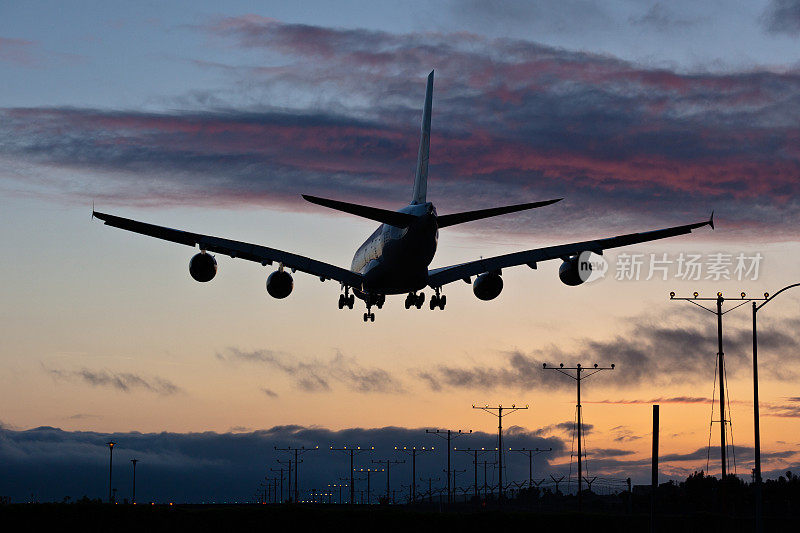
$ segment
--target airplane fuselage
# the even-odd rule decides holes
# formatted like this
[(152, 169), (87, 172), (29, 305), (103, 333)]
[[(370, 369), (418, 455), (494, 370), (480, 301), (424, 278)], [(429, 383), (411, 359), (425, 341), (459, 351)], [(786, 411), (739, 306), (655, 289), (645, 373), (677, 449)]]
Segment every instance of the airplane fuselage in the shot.
[(351, 270), (364, 276), (364, 285), (361, 290), (354, 291), (362, 300), (370, 296), (410, 293), (424, 288), (427, 284), (428, 268), (436, 252), (438, 237), (438, 228), (436, 222), (436, 210), (432, 203), (428, 202), (423, 204), (412, 204), (397, 211), (403, 213), (412, 214), (418, 217), (414, 223), (404, 229), (383, 223), (357, 250), (352, 261)]

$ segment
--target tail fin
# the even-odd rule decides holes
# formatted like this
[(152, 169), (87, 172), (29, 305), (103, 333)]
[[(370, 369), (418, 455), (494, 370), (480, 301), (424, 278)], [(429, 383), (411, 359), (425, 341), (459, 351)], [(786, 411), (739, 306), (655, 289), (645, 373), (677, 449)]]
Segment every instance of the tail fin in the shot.
[(427, 84), (425, 101), (421, 126), (421, 134), (413, 193), (412, 204), (422, 204), (426, 202), (427, 182), (430, 145), (431, 118), (434, 71), (431, 71), (427, 79)]

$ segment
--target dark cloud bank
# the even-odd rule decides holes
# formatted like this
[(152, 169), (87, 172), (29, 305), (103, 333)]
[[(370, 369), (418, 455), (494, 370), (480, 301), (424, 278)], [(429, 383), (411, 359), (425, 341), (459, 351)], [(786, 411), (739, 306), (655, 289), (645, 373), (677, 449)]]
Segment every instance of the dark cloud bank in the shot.
[[(108, 490), (108, 450), (106, 443), (111, 439), (118, 443), (114, 450), (114, 486), (119, 489), (119, 498), (129, 497), (131, 484), (131, 458), (137, 458), (137, 498), (141, 501), (240, 501), (250, 499), (268, 467), (279, 468), (276, 458), (286, 459), (285, 454), (275, 451), (273, 447), (320, 447), (319, 451), (306, 454), (300, 467), (301, 487), (321, 489), (348, 474), (349, 458), (342, 452), (330, 452), (330, 446), (375, 446), (374, 453), (357, 455), (356, 467), (375, 467), (370, 461), (389, 458), (401, 460), (407, 458), (393, 450), (395, 446), (434, 446), (437, 451), (417, 457), (418, 475), (439, 477), (444, 459), (444, 441), (425, 433), (424, 427), (415, 429), (394, 427), (370, 429), (355, 428), (336, 431), (323, 428), (295, 426), (277, 426), (267, 430), (227, 433), (103, 433), (62, 430), (45, 426), (21, 432), (0, 426), (0, 496), (9, 496), (15, 501), (23, 501), (33, 494), (41, 500), (60, 500), (68, 495), (74, 499), (85, 495), (105, 498)], [(506, 440), (507, 446), (553, 448), (557, 454), (566, 448), (560, 436), (542, 436), (518, 427), (509, 430)], [(459, 447), (496, 447), (496, 436), (478, 432), (457, 441)], [(520, 478), (527, 476), (527, 459), (514, 455), (509, 457), (509, 472)], [(401, 483), (407, 486), (410, 476), (410, 462), (396, 466), (391, 473), (399, 490)], [(540, 472), (551, 471), (547, 457), (539, 456), (536, 465)], [(453, 454), (457, 468), (468, 468), (468, 458), (462, 454)]]
[[(330, 446), (375, 446), (375, 452), (356, 455), (356, 467), (375, 467), (371, 460), (408, 459), (393, 450), (395, 446), (434, 446), (437, 450), (417, 456), (418, 475), (440, 477), (444, 462), (444, 441), (425, 434), (424, 428), (387, 427), (371, 429), (355, 428), (336, 431), (317, 427), (277, 426), (267, 430), (250, 431), (242, 427), (228, 433), (103, 433), (61, 430), (53, 427), (41, 427), (20, 432), (0, 425), (0, 496), (8, 496), (14, 501), (25, 501), (32, 496), (41, 501), (61, 501), (65, 496), (105, 498), (108, 490), (108, 440), (117, 442), (114, 453), (114, 483), (120, 499), (129, 497), (131, 484), (131, 458), (137, 458), (137, 497), (139, 501), (214, 502), (250, 500), (269, 467), (279, 468), (276, 458), (287, 459), (273, 447), (319, 447), (318, 451), (306, 453), (300, 467), (301, 489), (322, 489), (348, 475), (349, 460), (345, 452), (331, 452)], [(553, 448), (554, 453), (536, 456), (536, 479), (568, 473), (571, 423), (565, 422), (535, 431), (516, 426), (508, 427), (504, 440), (508, 447)], [(650, 458), (627, 459), (633, 452), (623, 448), (598, 449), (589, 446), (589, 467), (594, 474), (621, 480), (629, 476), (637, 483), (645, 483), (649, 476)], [(705, 447), (685, 454), (664, 452), (661, 465), (688, 472), (705, 467), (707, 453)], [(497, 436), (479, 432), (454, 440), (454, 446), (495, 449)], [(508, 453), (506, 459), (508, 467), (507, 478), (520, 481), (527, 477), (527, 459), (522, 454)], [(411, 464), (407, 463), (394, 466), (392, 477), (395, 488), (408, 487)], [(740, 469), (747, 470), (752, 454), (752, 448), (736, 447)], [(796, 451), (763, 451), (764, 459), (792, 460)], [(472, 470), (468, 454), (453, 453), (454, 468)], [(631, 435), (623, 426), (617, 433)], [(718, 460), (712, 447), (711, 462)]]
[[(180, 111), (151, 112), (57, 107), (0, 110), (0, 157), (41, 167), (23, 184), (11, 182), (10, 189), (32, 187), (47, 195), (91, 196), (104, 203), (148, 205), (180, 204), (251, 205), (304, 209), (298, 193), (307, 192), (397, 207), (408, 201), (416, 149), (424, 76), (432, 66), (437, 69), (429, 195), (444, 212), (526, 198), (567, 197), (557, 206), (492, 222), (488, 227), (513, 232), (547, 233), (636, 223), (646, 228), (704, 216), (715, 207), (723, 228), (778, 238), (796, 235), (800, 166), (800, 73), (794, 70), (733, 72), (728, 74), (684, 73), (641, 66), (606, 56), (565, 50), (519, 40), (491, 39), (469, 34), (401, 34), (289, 24), (253, 16), (217, 19), (196, 29), (240, 48), (283, 58), (285, 66), (236, 67), (196, 62), (203, 68), (215, 69), (248, 88), (247, 103), (230, 101), (229, 91), (184, 101)], [(58, 169), (77, 172), (82, 178), (64, 180)]]

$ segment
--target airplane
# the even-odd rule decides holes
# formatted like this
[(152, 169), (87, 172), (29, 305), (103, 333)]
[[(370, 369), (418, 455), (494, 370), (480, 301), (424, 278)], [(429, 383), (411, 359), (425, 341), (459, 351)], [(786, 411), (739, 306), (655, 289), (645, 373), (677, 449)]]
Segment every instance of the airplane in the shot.
[(291, 273), (299, 271), (319, 277), (321, 281), (334, 280), (339, 282), (342, 290), (337, 307), (353, 309), (356, 296), (366, 304), (363, 322), (376, 320), (371, 307), (382, 308), (388, 295), (406, 294), (405, 308), (421, 308), (425, 300), (424, 288), (430, 287), (434, 292), (429, 301), (430, 309), (444, 310), (447, 300), (441, 289), (446, 285), (461, 280), (472, 284), (475, 296), (484, 302), (496, 298), (503, 290), (502, 269), (524, 265), (536, 270), (538, 262), (560, 259), (559, 278), (567, 286), (577, 286), (586, 281), (591, 262), (583, 260), (587, 252), (602, 255), (603, 250), (686, 234), (707, 225), (714, 229), (713, 211), (707, 221), (644, 232), (527, 250), (429, 270), (437, 248), (439, 229), (486, 218), (545, 206), (559, 202), (561, 198), (451, 214), (439, 215), (433, 203), (427, 201), (427, 187), (434, 71), (428, 75), (421, 127), (421, 134), (411, 204), (395, 211), (302, 194), (305, 201), (382, 223), (356, 251), (349, 270), (300, 255), (259, 245), (164, 227), (95, 211), (91, 214), (110, 226), (193, 247), (200, 247), (189, 263), (189, 273), (197, 282), (209, 282), (216, 276), (218, 264), (211, 252), (260, 263), (264, 266), (278, 263), (277, 270), (268, 275), (266, 290), (275, 299), (285, 299), (293, 290), (294, 283)]

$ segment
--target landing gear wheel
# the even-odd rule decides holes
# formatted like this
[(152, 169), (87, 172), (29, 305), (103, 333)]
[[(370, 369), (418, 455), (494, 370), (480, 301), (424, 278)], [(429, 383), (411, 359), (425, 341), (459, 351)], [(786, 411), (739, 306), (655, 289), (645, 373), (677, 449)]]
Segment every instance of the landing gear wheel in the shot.
[(375, 315), (376, 314), (372, 313), (370, 315), (370, 321), (373, 322), (375, 321)]
[(443, 295), (439, 298), (439, 306), (440, 310), (444, 310), (445, 309), (446, 301), (446, 297), (447, 296)]
[(349, 309), (353, 309), (355, 301), (355, 297), (354, 295), (350, 295), (347, 299), (347, 301), (346, 303)]
[(423, 293), (418, 294), (415, 299), (415, 305), (417, 309), (420, 309), (424, 303), (425, 299), (425, 294)]
[(410, 297), (407, 296), (406, 301), (405, 299), (405, 304), (404, 304), (406, 309), (409, 309), (411, 306), (412, 305)]
[(368, 313), (364, 313), (363, 317), (363, 321), (366, 322), (367, 322), (369, 318), (369, 314)]
[(430, 310), (433, 310), (439, 305), (438, 300), (439, 300), (438, 296), (435, 295), (431, 297), (429, 304)]
[(338, 302), (338, 307), (341, 311), (345, 305), (345, 296), (340, 294)]

